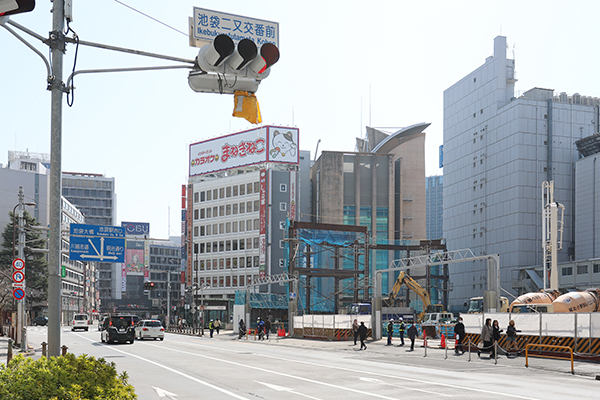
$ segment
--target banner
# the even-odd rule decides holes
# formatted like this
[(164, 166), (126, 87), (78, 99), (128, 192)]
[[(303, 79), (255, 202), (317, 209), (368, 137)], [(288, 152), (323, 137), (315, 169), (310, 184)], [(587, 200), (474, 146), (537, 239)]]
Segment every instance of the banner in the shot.
[(266, 227), (267, 223), (266, 218), (266, 196), (267, 192), (266, 173), (266, 169), (260, 169), (260, 188), (259, 197), (260, 201), (259, 240), (259, 276), (262, 278), (266, 276)]

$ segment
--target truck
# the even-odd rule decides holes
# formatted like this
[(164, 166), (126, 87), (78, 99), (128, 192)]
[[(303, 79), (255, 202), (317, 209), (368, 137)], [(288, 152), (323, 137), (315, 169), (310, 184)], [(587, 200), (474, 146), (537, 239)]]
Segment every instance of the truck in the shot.
[[(522, 309), (524, 308), (523, 305), (543, 305), (550, 304), (562, 294), (557, 290), (547, 290), (549, 291), (532, 292), (523, 294), (518, 297), (511, 303), (509, 307), (509, 311), (512, 312), (515, 307)], [(542, 312), (548, 312), (547, 310)]]
[[(483, 313), (483, 297), (479, 296), (470, 298), (467, 313), (471, 314), (478, 313)], [(500, 300), (501, 305), (500, 312), (507, 312), (509, 307), (509, 303), (507, 298), (502, 296)]]
[(402, 286), (405, 285), (419, 296), (423, 302), (424, 310), (417, 315), (417, 321), (421, 322), (427, 313), (437, 313), (444, 312), (442, 304), (433, 305), (431, 302), (429, 293), (422, 287), (404, 271), (401, 271), (392, 288), (392, 290), (386, 300), (389, 306), (393, 306), (395, 300)]
[[(600, 311), (600, 289), (591, 288), (581, 291), (568, 292), (563, 294), (556, 290), (548, 292), (530, 293), (521, 296), (511, 303), (510, 312), (515, 313), (567, 313), (580, 312), (584, 313)], [(520, 298), (522, 300), (517, 302)]]

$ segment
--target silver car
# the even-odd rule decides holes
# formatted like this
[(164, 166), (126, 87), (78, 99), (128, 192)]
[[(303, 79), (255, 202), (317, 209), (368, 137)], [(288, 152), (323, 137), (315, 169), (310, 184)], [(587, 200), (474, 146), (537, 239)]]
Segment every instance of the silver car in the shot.
[(161, 323), (157, 320), (142, 320), (136, 325), (135, 330), (135, 338), (140, 340), (149, 338), (156, 339), (164, 340), (164, 328)]

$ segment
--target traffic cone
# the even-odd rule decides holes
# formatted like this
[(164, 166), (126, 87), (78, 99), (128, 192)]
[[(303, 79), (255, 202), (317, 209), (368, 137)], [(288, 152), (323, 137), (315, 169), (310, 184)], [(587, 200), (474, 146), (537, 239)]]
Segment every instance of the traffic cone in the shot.
[(445, 349), (446, 345), (446, 339), (444, 334), (442, 334), (441, 337), (441, 348), (444, 349)]

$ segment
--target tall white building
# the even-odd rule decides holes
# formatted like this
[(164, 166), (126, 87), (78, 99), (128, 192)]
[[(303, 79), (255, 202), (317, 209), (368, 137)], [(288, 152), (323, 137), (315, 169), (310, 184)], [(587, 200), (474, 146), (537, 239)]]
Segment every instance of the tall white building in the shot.
[[(553, 180), (555, 184), (555, 200), (565, 205), (563, 250), (559, 252), (559, 262), (574, 256), (574, 163), (579, 158), (575, 142), (598, 131), (597, 107), (600, 99), (575, 94), (568, 96), (565, 92), (555, 95), (552, 89), (533, 88), (515, 97), (515, 60), (508, 59), (506, 53), (506, 38), (499, 36), (494, 39), (494, 54), (486, 59), (484, 64), (444, 91), (444, 233), (449, 250), (471, 249), (475, 255), (500, 254), (501, 288), (511, 291), (517, 268), (541, 264), (543, 255), (541, 241), (542, 182)], [(481, 296), (486, 287), (486, 269), (484, 261), (451, 265), (450, 274), (454, 290), (451, 294), (451, 306), (458, 310), (462, 309), (463, 304), (470, 296)]]

